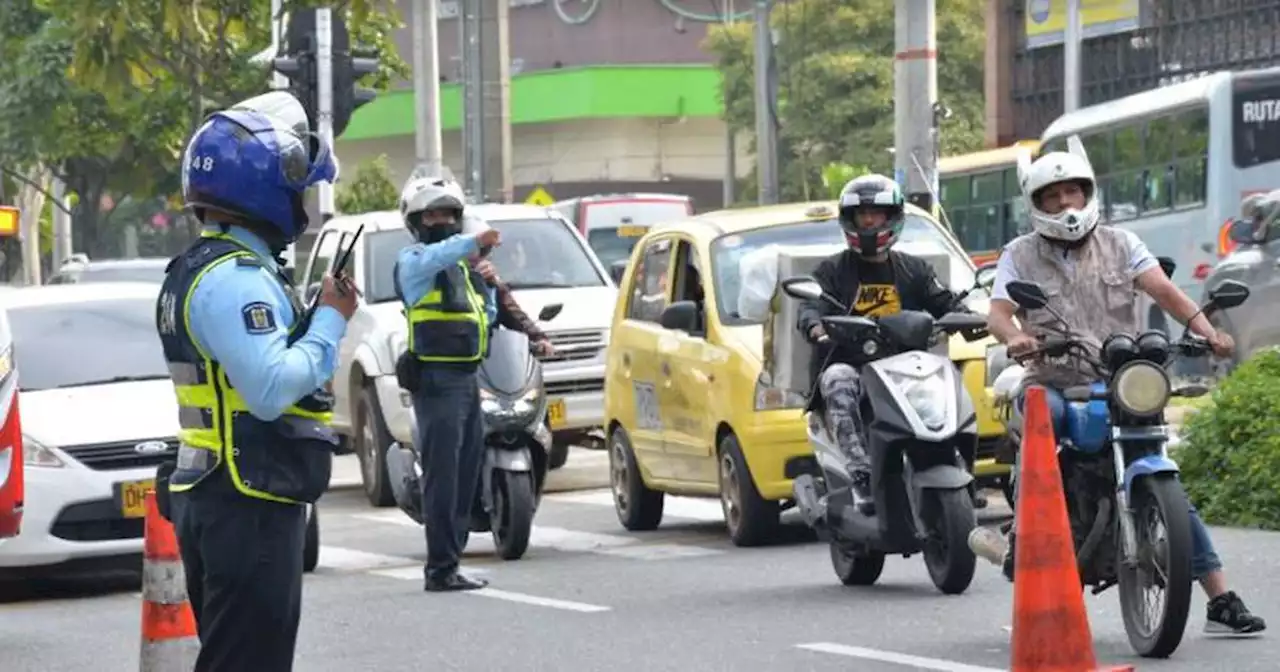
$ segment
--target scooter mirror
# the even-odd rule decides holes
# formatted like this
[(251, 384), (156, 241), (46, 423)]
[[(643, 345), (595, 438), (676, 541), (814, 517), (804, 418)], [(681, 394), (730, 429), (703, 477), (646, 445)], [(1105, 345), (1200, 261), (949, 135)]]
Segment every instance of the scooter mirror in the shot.
[(1228, 309), (1236, 307), (1244, 303), (1250, 295), (1250, 291), (1247, 285), (1235, 280), (1226, 280), (1210, 290), (1209, 295), (1210, 302), (1219, 309)]
[(815, 281), (806, 277), (785, 279), (781, 284), (782, 290), (791, 297), (800, 299), (816, 301), (823, 299), (823, 291), (820, 285)]
[(988, 289), (993, 286), (996, 276), (996, 272), (997, 262), (989, 262), (977, 267), (975, 274), (975, 288), (981, 288)]
[(552, 303), (544, 306), (538, 314), (537, 319), (542, 322), (550, 321), (560, 314), (563, 308), (563, 303)]
[(1007, 286), (1008, 294), (1018, 305), (1025, 309), (1041, 309), (1047, 305), (1048, 300), (1042, 288), (1034, 283), (1019, 281), (1012, 281)]

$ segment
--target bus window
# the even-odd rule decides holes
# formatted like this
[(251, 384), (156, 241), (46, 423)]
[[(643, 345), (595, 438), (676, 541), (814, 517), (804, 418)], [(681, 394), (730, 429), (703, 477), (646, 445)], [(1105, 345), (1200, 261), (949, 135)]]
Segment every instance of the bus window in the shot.
[(1173, 118), (1173, 127), (1178, 130), (1174, 136), (1174, 176), (1173, 201), (1174, 207), (1203, 204), (1206, 200), (1209, 127), (1208, 108), (1203, 108), (1181, 113)]
[(1243, 84), (1233, 93), (1232, 116), (1232, 138), (1234, 163), (1240, 169), (1280, 160), (1280, 109), (1275, 100), (1280, 99), (1280, 87), (1272, 85), (1259, 88)]

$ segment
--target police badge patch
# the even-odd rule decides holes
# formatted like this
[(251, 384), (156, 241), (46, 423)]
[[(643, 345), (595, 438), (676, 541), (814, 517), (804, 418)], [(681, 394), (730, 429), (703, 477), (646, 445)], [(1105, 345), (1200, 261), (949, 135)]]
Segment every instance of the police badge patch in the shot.
[(265, 302), (253, 302), (243, 307), (242, 314), (246, 331), (251, 334), (264, 334), (273, 332), (276, 328), (273, 308)]

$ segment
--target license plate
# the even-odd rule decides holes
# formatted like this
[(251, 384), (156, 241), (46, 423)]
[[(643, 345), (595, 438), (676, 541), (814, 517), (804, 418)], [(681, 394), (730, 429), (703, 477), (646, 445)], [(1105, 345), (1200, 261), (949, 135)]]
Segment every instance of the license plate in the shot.
[(642, 226), (620, 226), (617, 230), (617, 236), (624, 238), (636, 238), (643, 237), (647, 231), (648, 227)]
[(146, 516), (145, 499), (147, 492), (155, 490), (155, 479), (120, 483), (116, 486), (123, 518), (141, 518)]
[(566, 410), (564, 400), (560, 399), (556, 399), (551, 401), (548, 406), (547, 417), (548, 415), (548, 423), (551, 429), (557, 429), (564, 425), (566, 421)]

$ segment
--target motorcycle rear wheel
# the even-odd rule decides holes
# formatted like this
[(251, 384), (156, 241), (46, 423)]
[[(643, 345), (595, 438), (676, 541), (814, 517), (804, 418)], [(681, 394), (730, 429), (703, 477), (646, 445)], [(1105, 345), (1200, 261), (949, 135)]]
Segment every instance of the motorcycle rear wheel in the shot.
[(878, 552), (856, 553), (845, 549), (833, 539), (830, 543), (830, 554), (833, 568), (841, 583), (848, 586), (869, 586), (875, 584), (882, 572), (886, 555)]
[[(1194, 586), (1191, 567), (1192, 539), (1188, 499), (1177, 477), (1171, 474), (1159, 474), (1142, 478), (1133, 484), (1131, 505), (1138, 539), (1138, 567), (1127, 567), (1121, 562), (1118, 567), (1118, 589), (1125, 630), (1132, 647), (1140, 656), (1150, 658), (1168, 658), (1178, 647), (1184, 635)], [(1163, 575), (1164, 605), (1156, 622), (1150, 628), (1145, 624), (1143, 592), (1158, 575), (1152, 569)], [(1150, 514), (1158, 515), (1165, 531), (1163, 541), (1150, 539)]]
[(498, 470), (494, 472), (492, 480), (493, 496), (493, 510), (491, 514), (491, 532), (498, 555), (505, 560), (519, 560), (528, 549), (535, 508), (535, 498), (532, 474), (525, 472), (510, 472)]
[(972, 581), (976, 568), (976, 556), (968, 544), (969, 533), (977, 526), (972, 500), (966, 488), (951, 490), (928, 489), (924, 493), (926, 509), (925, 523), (930, 526), (923, 554), (927, 570), (934, 585), (944, 594), (959, 594), (967, 590)]

